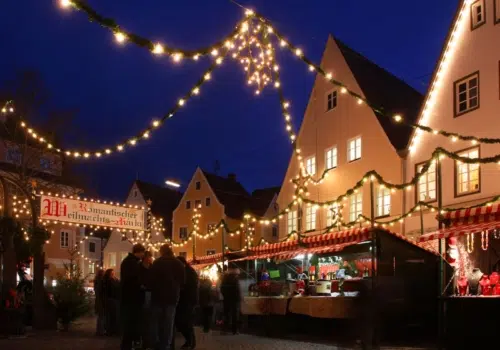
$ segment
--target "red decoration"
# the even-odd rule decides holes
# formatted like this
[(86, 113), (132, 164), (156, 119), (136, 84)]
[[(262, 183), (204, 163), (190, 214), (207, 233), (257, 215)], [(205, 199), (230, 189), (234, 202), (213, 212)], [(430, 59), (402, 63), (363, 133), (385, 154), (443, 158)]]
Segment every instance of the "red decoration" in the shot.
[(492, 290), (491, 289), (491, 285), (490, 280), (489, 280), (487, 275), (483, 275), (483, 276), (479, 283), (481, 287), (481, 294), (484, 295), (491, 295)]

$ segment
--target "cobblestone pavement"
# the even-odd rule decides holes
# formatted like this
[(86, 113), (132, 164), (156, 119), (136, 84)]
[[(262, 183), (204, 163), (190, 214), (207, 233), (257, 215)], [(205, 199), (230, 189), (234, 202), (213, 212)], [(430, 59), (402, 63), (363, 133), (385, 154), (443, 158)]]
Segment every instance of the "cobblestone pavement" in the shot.
[[(50, 350), (54, 349), (63, 350), (85, 350), (89, 349), (96, 350), (104, 350), (119, 349), (119, 339), (115, 338), (97, 337), (93, 335), (93, 319), (88, 319), (83, 321), (67, 333), (57, 332), (29, 332), (25, 338), (17, 339), (0, 339), (0, 349), (5, 350)], [(348, 350), (348, 348), (341, 348), (329, 345), (293, 341), (268, 338), (242, 334), (235, 336), (229, 335), (223, 336), (216, 332), (209, 334), (198, 333), (198, 350), (286, 350), (338, 350), (343, 349)], [(384, 348), (384, 350), (403, 350), (406, 348)], [(181, 339), (175, 342), (180, 346), (183, 343)], [(410, 350), (417, 350), (413, 348)]]

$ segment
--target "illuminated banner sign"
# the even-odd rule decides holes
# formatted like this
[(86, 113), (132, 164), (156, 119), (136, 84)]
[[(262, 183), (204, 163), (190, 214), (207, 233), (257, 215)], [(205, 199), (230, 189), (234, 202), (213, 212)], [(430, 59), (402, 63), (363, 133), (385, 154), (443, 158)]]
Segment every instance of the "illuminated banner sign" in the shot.
[(130, 208), (114, 205), (65, 198), (42, 195), (40, 206), (40, 218), (43, 220), (49, 220), (84, 225), (100, 226), (130, 230), (137, 230), (139, 231), (146, 230), (147, 222), (147, 213), (146, 209), (134, 208)]

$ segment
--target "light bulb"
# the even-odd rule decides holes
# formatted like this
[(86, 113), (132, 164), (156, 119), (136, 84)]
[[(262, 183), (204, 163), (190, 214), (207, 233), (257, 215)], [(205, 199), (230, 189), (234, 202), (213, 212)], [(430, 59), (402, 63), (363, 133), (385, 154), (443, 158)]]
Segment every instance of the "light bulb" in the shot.
[(153, 51), (154, 54), (159, 55), (163, 54), (164, 52), (164, 48), (161, 44), (157, 43), (158, 44), (155, 44)]
[(120, 32), (116, 32), (115, 34), (115, 38), (118, 43), (123, 43), (126, 39), (126, 38), (125, 34), (124, 34)]

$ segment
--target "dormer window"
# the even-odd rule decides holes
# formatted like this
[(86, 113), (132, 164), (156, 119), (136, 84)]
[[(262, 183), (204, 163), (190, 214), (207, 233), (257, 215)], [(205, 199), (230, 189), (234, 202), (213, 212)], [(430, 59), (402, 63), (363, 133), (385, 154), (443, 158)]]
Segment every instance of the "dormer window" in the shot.
[(201, 188), (201, 181), (200, 183), (199, 181), (195, 183), (195, 186), (196, 190), (200, 190)]
[(485, 23), (486, 21), (484, 0), (478, 0), (471, 4), (471, 28), (472, 30), (476, 29)]
[(331, 91), (327, 96), (327, 111), (329, 111), (333, 109), (337, 106), (337, 91)]

